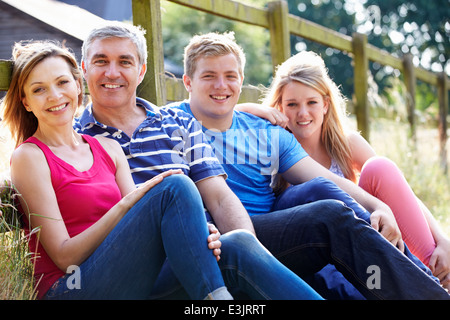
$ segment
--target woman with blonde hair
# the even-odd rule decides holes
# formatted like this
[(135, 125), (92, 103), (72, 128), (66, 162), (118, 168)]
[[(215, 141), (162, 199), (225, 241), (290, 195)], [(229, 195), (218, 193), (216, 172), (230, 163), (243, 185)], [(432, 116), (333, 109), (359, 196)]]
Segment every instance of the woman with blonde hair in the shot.
[[(373, 149), (362, 136), (347, 127), (346, 102), (338, 87), (329, 76), (323, 59), (315, 53), (306, 51), (297, 54), (280, 65), (263, 102), (264, 107), (250, 104), (240, 105), (240, 110), (247, 111), (266, 118), (273, 123), (285, 126), (293, 133), (302, 146), (311, 157), (337, 175), (344, 177), (356, 183), (369, 193), (383, 201), (392, 209), (402, 234), (403, 239), (413, 254), (428, 266), (444, 287), (450, 288), (450, 240), (443, 232), (430, 212), (414, 194), (398, 167), (389, 159), (377, 156)], [(278, 179), (275, 187), (280, 191), (284, 191), (279, 201), (292, 196), (286, 183)]]

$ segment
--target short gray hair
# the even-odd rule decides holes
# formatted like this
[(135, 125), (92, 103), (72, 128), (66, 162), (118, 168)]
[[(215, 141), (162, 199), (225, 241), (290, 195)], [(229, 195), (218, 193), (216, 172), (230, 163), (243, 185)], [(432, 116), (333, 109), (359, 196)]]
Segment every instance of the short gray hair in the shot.
[(120, 22), (108, 22), (108, 23), (99, 27), (93, 29), (83, 43), (82, 48), (82, 61), (86, 63), (87, 56), (90, 45), (97, 39), (122, 38), (130, 39), (136, 46), (140, 65), (141, 66), (147, 63), (147, 46), (145, 36), (146, 31), (142, 27), (124, 23)]

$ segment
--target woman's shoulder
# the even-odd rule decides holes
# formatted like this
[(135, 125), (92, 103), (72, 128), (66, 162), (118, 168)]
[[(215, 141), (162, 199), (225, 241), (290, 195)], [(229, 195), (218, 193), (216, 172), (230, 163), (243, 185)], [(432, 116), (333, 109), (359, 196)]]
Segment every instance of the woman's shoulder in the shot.
[(40, 147), (33, 143), (31, 143), (26, 142), (21, 144), (13, 151), (11, 158), (11, 163), (15, 161), (29, 161), (33, 162), (33, 160), (45, 159), (44, 158), (44, 154)]
[(113, 139), (101, 136), (87, 136), (98, 141), (100, 144), (107, 152), (121, 150), (120, 144), (115, 140)]
[(351, 150), (353, 163), (359, 171), (366, 161), (370, 158), (376, 155), (376, 153), (372, 147), (366, 139), (358, 132), (352, 131), (347, 134), (347, 137), (349, 144)]
[(109, 156), (113, 161), (116, 165), (119, 158), (124, 157), (124, 154), (122, 148), (118, 142), (116, 140), (109, 138), (101, 136), (94, 136), (96, 137), (91, 137), (91, 139), (95, 139)]

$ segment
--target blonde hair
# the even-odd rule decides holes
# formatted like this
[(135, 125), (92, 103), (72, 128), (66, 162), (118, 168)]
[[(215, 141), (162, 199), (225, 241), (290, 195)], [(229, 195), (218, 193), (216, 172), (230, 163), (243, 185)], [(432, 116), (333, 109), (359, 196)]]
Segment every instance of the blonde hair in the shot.
[(195, 35), (184, 49), (184, 69), (186, 75), (192, 78), (196, 70), (196, 63), (199, 58), (206, 57), (212, 57), (223, 56), (229, 54), (233, 54), (236, 56), (239, 66), (239, 70), (241, 77), (243, 77), (246, 60), (243, 50), (235, 41), (234, 34), (233, 32), (223, 33), (224, 34), (214, 33), (209, 33), (202, 35)]
[(347, 127), (346, 100), (336, 84), (328, 75), (328, 71), (322, 58), (314, 52), (304, 51), (293, 56), (287, 60), (277, 68), (276, 74), (272, 83), (264, 98), (264, 104), (274, 107), (281, 110), (282, 93), (285, 86), (289, 83), (295, 81), (306, 85), (314, 89), (322, 95), (325, 101), (329, 101), (329, 107), (327, 112), (324, 117), (321, 135), (321, 140), (324, 145), (329, 156), (336, 161), (346, 178), (356, 182), (356, 175), (353, 165), (351, 151), (347, 137)]
[(9, 88), (1, 103), (1, 107), (3, 115), (2, 120), (9, 128), (17, 146), (34, 134), (38, 126), (38, 120), (32, 112), (28, 112), (25, 108), (22, 101), (24, 97), (24, 85), (32, 70), (41, 62), (47, 58), (52, 57), (61, 57), (67, 61), (74, 79), (79, 82), (81, 91), (78, 97), (78, 106), (82, 105), (83, 93), (82, 76), (75, 58), (72, 52), (68, 49), (62, 47), (60, 43), (52, 41), (33, 41), (31, 42), (19, 42), (14, 45), (12, 54), (13, 58), (13, 64), (11, 80)]

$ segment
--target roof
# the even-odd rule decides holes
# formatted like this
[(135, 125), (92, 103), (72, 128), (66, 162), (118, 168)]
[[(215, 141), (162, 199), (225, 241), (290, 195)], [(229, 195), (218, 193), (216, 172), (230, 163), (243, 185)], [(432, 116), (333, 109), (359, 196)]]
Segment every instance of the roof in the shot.
[(1, 1), (53, 27), (60, 30), (77, 39), (84, 40), (90, 31), (95, 27), (105, 22), (105, 20), (93, 14), (88, 11), (73, 5), (68, 4), (53, 0), (0, 0)]

